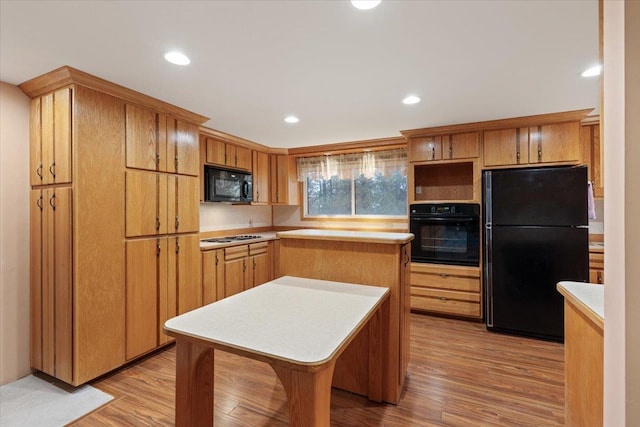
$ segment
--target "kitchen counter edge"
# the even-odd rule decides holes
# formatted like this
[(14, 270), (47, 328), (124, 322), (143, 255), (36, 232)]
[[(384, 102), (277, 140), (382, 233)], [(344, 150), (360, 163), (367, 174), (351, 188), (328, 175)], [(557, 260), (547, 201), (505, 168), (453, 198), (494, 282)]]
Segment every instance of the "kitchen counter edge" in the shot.
[(579, 282), (562, 281), (557, 284), (558, 291), (565, 297), (566, 301), (573, 305), (590, 320), (600, 328), (604, 330), (604, 286), (602, 285)]
[(353, 231), (333, 230), (306, 229), (296, 230), (278, 232), (276, 234), (279, 239), (285, 239), (289, 238), (293, 239), (324, 240), (371, 243), (390, 244), (404, 244), (414, 240), (414, 235), (410, 233), (380, 232)]

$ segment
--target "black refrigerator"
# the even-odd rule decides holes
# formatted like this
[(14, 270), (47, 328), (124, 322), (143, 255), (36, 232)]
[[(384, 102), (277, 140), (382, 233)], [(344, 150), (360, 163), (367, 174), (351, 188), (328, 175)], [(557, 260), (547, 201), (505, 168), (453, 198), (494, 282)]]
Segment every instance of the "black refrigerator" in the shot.
[(588, 281), (588, 251), (587, 166), (568, 166), (494, 170), (488, 170), (483, 172), (483, 194), (484, 246), (483, 262), (486, 326), (490, 330), (563, 342), (564, 334), (563, 298), (555, 288), (558, 281)]

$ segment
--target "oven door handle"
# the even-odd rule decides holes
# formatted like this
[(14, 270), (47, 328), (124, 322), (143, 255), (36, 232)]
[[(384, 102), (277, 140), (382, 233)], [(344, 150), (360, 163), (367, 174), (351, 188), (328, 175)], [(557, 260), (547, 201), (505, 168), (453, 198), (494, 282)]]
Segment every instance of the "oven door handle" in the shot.
[(479, 217), (449, 217), (445, 218), (441, 217), (410, 217), (410, 221), (425, 222), (479, 222)]

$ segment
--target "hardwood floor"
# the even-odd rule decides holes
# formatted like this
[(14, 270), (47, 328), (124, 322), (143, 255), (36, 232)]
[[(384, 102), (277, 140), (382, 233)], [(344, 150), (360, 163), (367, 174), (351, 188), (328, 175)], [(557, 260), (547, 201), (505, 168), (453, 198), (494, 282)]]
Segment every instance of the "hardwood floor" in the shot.
[[(397, 406), (370, 402), (364, 397), (333, 389), (331, 404), (331, 426), (564, 426), (564, 345), (486, 332), (483, 324), (411, 314), (411, 361), (401, 400)], [(174, 424), (175, 345), (138, 363), (92, 383), (94, 387), (114, 396), (114, 400), (100, 409), (77, 421), (73, 426), (111, 426), (116, 425), (161, 426)], [(288, 426), (286, 398), (282, 387), (271, 368), (264, 363), (221, 352), (216, 352), (215, 371), (215, 422), (217, 426)]]

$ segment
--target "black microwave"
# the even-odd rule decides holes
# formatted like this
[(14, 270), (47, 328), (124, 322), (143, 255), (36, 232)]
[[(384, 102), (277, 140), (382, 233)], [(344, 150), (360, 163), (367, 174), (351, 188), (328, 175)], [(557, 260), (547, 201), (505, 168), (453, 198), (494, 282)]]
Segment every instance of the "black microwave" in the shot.
[(205, 165), (204, 168), (204, 202), (252, 203), (252, 175), (248, 172), (242, 172), (233, 170), (223, 169)]

